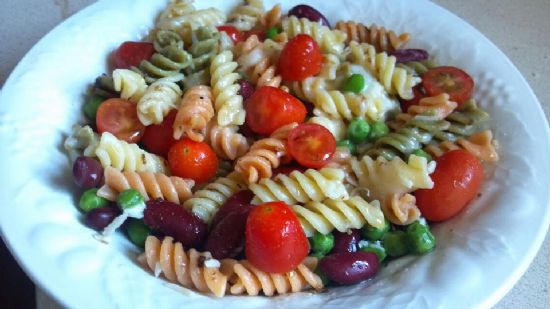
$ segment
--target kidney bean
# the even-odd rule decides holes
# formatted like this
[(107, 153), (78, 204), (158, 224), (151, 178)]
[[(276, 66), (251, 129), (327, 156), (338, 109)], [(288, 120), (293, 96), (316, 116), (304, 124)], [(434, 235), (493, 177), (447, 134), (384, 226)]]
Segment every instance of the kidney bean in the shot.
[(420, 49), (400, 49), (389, 53), (389, 55), (395, 56), (398, 64), (399, 63), (414, 61), (421, 61), (426, 60), (429, 58), (429, 54), (427, 51)]
[(346, 285), (353, 284), (372, 278), (378, 271), (379, 267), (379, 263), (376, 254), (369, 252), (357, 251), (359, 252), (348, 252), (331, 254), (322, 259), (319, 264), (321, 269), (329, 279), (335, 282)]
[(308, 5), (302, 4), (296, 6), (289, 10), (288, 15), (291, 16), (295, 16), (298, 18), (305, 18), (309, 20), (314, 22), (318, 22), (330, 28), (331, 26), (328, 20), (324, 15), (314, 8)]
[(359, 230), (352, 229), (349, 234), (346, 232), (342, 233), (337, 231), (333, 232), (335, 241), (334, 242), (334, 246), (332, 251), (333, 253), (352, 252), (356, 252), (357, 250), (358, 244), (360, 240), (360, 235)]
[(245, 205), (229, 213), (213, 228), (208, 236), (204, 249), (210, 252), (214, 258), (218, 259), (231, 258), (238, 256), (244, 250), (245, 233), (246, 221), (249, 213), (253, 206), (251, 205)]

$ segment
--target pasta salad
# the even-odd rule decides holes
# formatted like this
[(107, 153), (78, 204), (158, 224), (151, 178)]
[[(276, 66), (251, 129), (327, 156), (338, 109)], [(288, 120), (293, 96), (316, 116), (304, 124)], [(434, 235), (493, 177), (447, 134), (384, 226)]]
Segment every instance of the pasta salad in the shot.
[(483, 162), (495, 163), (498, 156), (486, 113), (472, 97), (475, 86), (472, 78), (460, 68), (438, 64), (426, 50), (406, 48), (412, 37), (374, 24), (367, 26), (354, 21), (339, 21), (333, 26), (323, 14), (309, 5), (296, 5), (285, 14), (279, 4), (267, 10), (261, 0), (246, 0), (227, 14), (215, 8), (196, 9), (192, 0), (172, 0), (157, 18), (156, 25), (145, 40), (124, 42), (112, 53), (111, 70), (97, 78), (82, 108), (89, 124), (76, 125), (64, 144), (72, 164), (75, 183), (84, 190), (78, 204), (87, 225), (97, 231), (96, 239), (106, 242), (115, 231), (123, 229), (131, 242), (144, 250), (137, 260), (154, 275), (192, 290), (220, 297), (226, 295), (278, 295), (312, 289), (319, 292), (332, 285), (354, 284), (373, 278), (383, 265), (403, 256), (427, 254), (437, 246), (429, 224), (448, 220), (459, 213), (477, 194), (483, 181)]

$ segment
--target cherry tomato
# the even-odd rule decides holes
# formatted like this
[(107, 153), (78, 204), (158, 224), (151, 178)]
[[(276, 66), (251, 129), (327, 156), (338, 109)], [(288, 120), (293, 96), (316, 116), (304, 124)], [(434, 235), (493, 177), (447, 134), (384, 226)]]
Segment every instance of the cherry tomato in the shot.
[(137, 143), (142, 137), (146, 127), (139, 121), (137, 114), (136, 104), (126, 100), (118, 98), (113, 98), (105, 101), (98, 107), (96, 118), (96, 125), (99, 133), (108, 132), (114, 135), (119, 139), (123, 140), (130, 143)]
[(421, 85), (420, 85), (413, 88), (413, 92), (414, 96), (412, 99), (408, 100), (400, 99), (400, 103), (401, 109), (404, 113), (406, 113), (409, 107), (413, 105), (418, 105), (419, 101), (423, 98), (426, 97), (425, 93), (424, 93)]
[(155, 52), (153, 43), (147, 42), (134, 42), (128, 41), (121, 44), (114, 54), (114, 67), (124, 69), (139, 65), (141, 61), (150, 59)]
[(321, 125), (312, 123), (302, 123), (291, 131), (288, 136), (287, 149), (291, 156), (300, 164), (305, 167), (319, 169), (328, 163), (332, 157), (336, 149), (336, 141), (331, 132)]
[(226, 34), (230, 37), (234, 44), (236, 44), (241, 41), (243, 40), (243, 34), (237, 29), (233, 26), (228, 25), (224, 25), (222, 26), (218, 26), (217, 29), (221, 32), (226, 32)]
[(203, 142), (198, 142), (185, 138), (178, 141), (171, 146), (168, 152), (168, 162), (173, 175), (185, 178), (189, 178), (195, 180), (196, 184), (203, 183), (209, 181), (216, 173), (218, 165), (218, 160), (216, 155), (209, 145)]
[(256, 35), (261, 42), (265, 41), (266, 37), (265, 31), (256, 29), (258, 30), (251, 30), (244, 32), (244, 35), (243, 40), (247, 40), (250, 36), (255, 35)]
[(178, 110), (174, 110), (167, 115), (164, 119), (162, 123), (158, 125), (153, 124), (146, 127), (145, 132), (141, 141), (144, 145), (148, 151), (154, 153), (163, 157), (166, 157), (169, 149), (176, 141), (173, 137), (173, 124)]
[(423, 84), (428, 96), (434, 96), (443, 93), (449, 94), (450, 100), (460, 104), (466, 101), (472, 96), (474, 85), (473, 79), (465, 72), (459, 68), (447, 66), (438, 67), (428, 70), (423, 76)]
[(430, 221), (444, 221), (454, 216), (462, 210), (466, 205), (470, 201), (474, 198), (480, 187), (483, 181), (483, 167), (480, 161), (475, 156), (464, 150), (455, 150), (447, 153), (437, 159), (436, 169), (431, 175), (434, 185), (433, 189), (420, 189), (415, 192), (418, 206), (423, 216)]
[(322, 66), (323, 58), (320, 48), (316, 42), (311, 36), (305, 34), (301, 34), (288, 41), (282, 51), (279, 60), (279, 66), (278, 66), (282, 79), (286, 81), (301, 81), (310, 76), (317, 75), (320, 71)]
[(291, 271), (299, 265), (307, 255), (309, 251), (309, 243), (297, 217), (287, 204), (283, 202), (269, 202), (256, 206), (250, 213), (247, 220), (245, 234), (245, 253), (247, 260), (260, 270), (266, 272), (279, 273), (283, 273)]
[(288, 93), (275, 87), (264, 86), (257, 89), (251, 97), (245, 102), (246, 110), (246, 123), (253, 132), (260, 134), (268, 135), (280, 127), (293, 122), (302, 123), (307, 113), (306, 109), (303, 103)]

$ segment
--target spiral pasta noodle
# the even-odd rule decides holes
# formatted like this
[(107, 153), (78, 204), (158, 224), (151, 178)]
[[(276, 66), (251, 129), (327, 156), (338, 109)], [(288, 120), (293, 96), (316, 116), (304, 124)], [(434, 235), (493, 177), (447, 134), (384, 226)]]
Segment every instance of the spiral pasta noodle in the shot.
[(178, 85), (173, 82), (161, 79), (155, 82), (149, 86), (144, 94), (137, 104), (137, 114), (140, 121), (143, 125), (158, 124), (162, 123), (164, 118), (172, 109), (176, 109), (176, 103), (180, 99), (182, 92)]
[(302, 81), (298, 82), (296, 81), (289, 84), (290, 88), (295, 96), (302, 100), (309, 102), (314, 102), (316, 97), (316, 93), (321, 91), (325, 91), (329, 90), (326, 79), (322, 77), (312, 76), (313, 77), (308, 77)]
[(130, 144), (117, 138), (109, 132), (104, 132), (101, 136), (100, 140), (95, 150), (95, 154), (99, 159), (103, 167), (106, 168), (110, 166), (120, 171), (125, 171), (148, 172), (169, 174), (164, 159), (156, 155), (149, 153), (144, 150), (140, 149), (138, 145), (134, 144)]
[(202, 142), (204, 138), (203, 132), (210, 120), (214, 115), (214, 110), (212, 100), (212, 93), (210, 87), (201, 85), (193, 87), (186, 92), (183, 98), (175, 118), (173, 126), (173, 136), (176, 140), (181, 138), (184, 134), (192, 140)]
[(398, 63), (396, 66), (404, 69), (410, 74), (416, 75), (421, 77), (430, 69), (434, 68), (438, 66), (436, 62), (434, 60), (428, 59), (429, 60), (417, 61), (413, 61), (402, 63)]
[[(218, 261), (212, 258), (210, 252), (199, 252), (192, 248), (186, 251), (180, 242), (174, 242), (172, 237), (166, 237), (161, 241), (154, 236), (147, 236), (145, 243), (145, 251), (138, 259), (153, 272), (157, 276), (161, 274), (169, 281), (180, 284), (184, 287), (206, 293), (211, 293), (218, 297), (224, 296), (228, 285), (228, 277), (221, 272)], [(212, 262), (212, 267), (208, 267), (209, 262)]]
[(330, 53), (338, 55), (342, 53), (344, 49), (344, 44), (347, 37), (345, 33), (339, 30), (333, 30), (317, 22), (313, 22), (305, 18), (298, 18), (294, 16), (290, 16), (283, 19), (282, 24), (283, 32), (291, 39), (300, 34), (308, 34), (319, 44), (323, 52)]
[(161, 78), (166, 78), (172, 82), (176, 82), (182, 80), (184, 76), (180, 72), (192, 64), (192, 56), (184, 50), (182, 46), (174, 45), (169, 45), (153, 55), (150, 60), (143, 60), (138, 67), (132, 67), (131, 70), (143, 76), (146, 82), (150, 84)]
[(217, 121), (220, 126), (235, 125), (240, 125), (244, 123), (245, 116), (245, 112), (243, 108), (243, 100), (242, 96), (238, 94), (240, 87), (237, 83), (240, 74), (234, 72), (238, 65), (236, 62), (233, 62), (233, 55), (231, 51), (224, 51), (216, 56), (213, 60), (210, 67), (211, 79), (211, 83), (213, 92), (215, 109), (217, 113)]
[(79, 156), (95, 156), (95, 151), (99, 142), (99, 138), (98, 134), (94, 132), (90, 126), (86, 125), (87, 126), (74, 125), (72, 128), (72, 132), (70, 136), (67, 137), (64, 143), (64, 147), (68, 154), (70, 159), (71, 163), (75, 161)]
[(335, 199), (348, 199), (348, 193), (343, 183), (345, 173), (341, 170), (330, 168), (323, 168), (320, 170), (309, 169), (302, 173), (295, 170), (288, 175), (280, 174), (273, 179), (265, 178), (256, 184), (250, 184), (249, 189), (254, 192), (255, 196), (251, 203), (256, 204), (273, 201), (282, 201), (288, 204), (305, 203), (311, 201), (321, 201), (328, 198)]
[(496, 162), (500, 160), (493, 141), (493, 133), (489, 130), (485, 130), (480, 132), (475, 133), (466, 139), (460, 138), (455, 143), (448, 141), (444, 141), (438, 144), (431, 144), (425, 147), (424, 150), (434, 157), (439, 157), (449, 151), (459, 149), (464, 149), (481, 160), (487, 162)]
[(332, 118), (350, 120), (356, 117), (364, 117), (367, 113), (367, 108), (376, 108), (376, 107), (368, 104), (369, 101), (363, 99), (358, 95), (351, 93), (345, 93), (338, 90), (334, 90), (328, 91), (324, 90), (316, 91), (314, 104), (321, 112), (314, 111), (315, 114), (327, 115), (327, 116)]
[(391, 222), (397, 225), (407, 225), (412, 223), (420, 218), (421, 213), (416, 204), (416, 198), (412, 195), (408, 193), (404, 194), (399, 194), (395, 193), (390, 195), (389, 201), (382, 205), (382, 210), (385, 217)]
[(139, 101), (146, 91), (147, 89), (147, 85), (145, 81), (141, 75), (133, 71), (126, 69), (115, 69), (112, 74), (113, 82), (114, 89), (120, 93), (121, 98), (126, 99), (135, 103)]
[(399, 123), (405, 123), (415, 117), (423, 119), (438, 120), (443, 120), (455, 110), (458, 105), (456, 102), (450, 101), (449, 95), (443, 92), (442, 94), (434, 96), (422, 98), (418, 103), (418, 104), (410, 106), (405, 113), (400, 114), (396, 116), (395, 120)]
[[(184, 41), (186, 45), (190, 45), (192, 41), (192, 34), (193, 30), (202, 27), (207, 27), (211, 26), (214, 27), (222, 25), (225, 21), (225, 16), (222, 11), (215, 8), (209, 8), (196, 10), (196, 9), (191, 10), (189, 6), (177, 14), (168, 15), (161, 15), (157, 23), (157, 29), (162, 30), (172, 30), (178, 33)], [(193, 3), (190, 0), (189, 3)]]
[(281, 76), (276, 74), (276, 67), (271, 64), (270, 57), (264, 47), (264, 43), (260, 42), (256, 35), (252, 35), (244, 41), (236, 45), (236, 54), (238, 55), (237, 62), (239, 65), (239, 71), (248, 75), (250, 81), (258, 87), (265, 86), (279, 87), (282, 79)]
[(370, 44), (374, 46), (378, 52), (383, 52), (381, 51), (390, 52), (398, 49), (402, 49), (407, 44), (410, 39), (410, 33), (405, 33), (398, 35), (394, 32), (378, 26), (374, 24), (368, 27), (361, 23), (356, 23), (352, 21), (339, 21), (336, 25), (336, 29), (337, 29), (347, 34), (346, 44), (352, 41)]
[(267, 296), (279, 295), (303, 291), (311, 287), (318, 291), (323, 288), (323, 283), (320, 277), (314, 271), (317, 265), (317, 259), (314, 257), (306, 257), (306, 259), (293, 270), (286, 273), (267, 273), (260, 270), (246, 260), (241, 261), (229, 260), (222, 260), (222, 268), (226, 274), (232, 271), (230, 275), (230, 284), (229, 293), (236, 295), (240, 295), (245, 294), (254, 296), (262, 292)]
[(219, 126), (216, 121), (209, 121), (204, 132), (205, 140), (212, 148), (217, 155), (223, 159), (234, 160), (246, 154), (249, 149), (249, 144), (246, 138), (241, 134), (237, 132), (237, 126)]
[(224, 204), (227, 199), (237, 192), (246, 188), (246, 185), (238, 173), (234, 172), (225, 177), (221, 177), (210, 183), (202, 189), (195, 192), (192, 198), (188, 199), (183, 205), (186, 208), (192, 211), (197, 217), (201, 218), (204, 222), (209, 223), (212, 219), (220, 207)]
[(293, 211), (299, 219), (307, 237), (311, 237), (317, 231), (323, 234), (329, 234), (335, 229), (341, 232), (345, 232), (350, 229), (358, 229), (362, 227), (367, 223), (372, 226), (379, 228), (384, 227), (384, 215), (380, 207), (380, 203), (376, 200), (370, 203), (358, 196), (353, 196), (346, 200), (341, 200), (329, 199), (318, 202), (314, 201), (309, 202), (302, 206), (298, 205), (291, 206)]
[(233, 11), (229, 16), (228, 20), (229, 24), (232, 24), (236, 28), (241, 31), (247, 31), (253, 28), (261, 17), (263, 16), (264, 11), (263, 0), (244, 0), (244, 3), (236, 7)]
[(138, 190), (145, 200), (154, 199), (163, 199), (178, 204), (182, 203), (189, 198), (192, 194), (191, 190), (194, 185), (194, 181), (190, 179), (185, 179), (174, 176), (170, 177), (162, 173), (140, 172), (127, 171), (122, 172), (112, 167), (106, 167), (104, 171), (105, 184), (98, 191), (98, 195), (112, 201), (116, 199), (119, 193), (132, 188)]
[(267, 29), (281, 25), (282, 13), (281, 6), (280, 4), (276, 4), (270, 10), (266, 12), (261, 16), (260, 21), (261, 25), (266, 29)]
[(153, 44), (154, 44), (155, 51), (160, 52), (165, 48), (169, 46), (175, 46), (179, 48), (183, 48), (183, 44), (184, 44), (182, 39), (177, 32), (170, 30), (159, 30), (154, 36)]
[(285, 162), (291, 160), (285, 148), (289, 132), (299, 124), (295, 123), (291, 123), (280, 128), (273, 132), (269, 138), (264, 138), (257, 141), (251, 146), (247, 154), (238, 159), (235, 165), (235, 171), (241, 174), (248, 183), (256, 183), (263, 178), (270, 178), (272, 175), (272, 169), (276, 168), (280, 165), (281, 161)]
[[(463, 103), (452, 113), (444, 119), (450, 123), (448, 130), (452, 134), (464, 137), (470, 136), (484, 127), (484, 125), (489, 118), (489, 114), (480, 108), (478, 106), (474, 99), (470, 99)], [(457, 139), (448, 139), (454, 141)]]

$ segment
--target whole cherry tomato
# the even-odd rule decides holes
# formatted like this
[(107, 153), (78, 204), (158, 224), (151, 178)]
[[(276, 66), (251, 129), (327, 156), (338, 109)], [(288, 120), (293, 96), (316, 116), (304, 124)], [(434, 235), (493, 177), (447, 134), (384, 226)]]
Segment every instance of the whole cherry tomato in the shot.
[(431, 221), (444, 221), (454, 216), (462, 210), (476, 195), (483, 181), (483, 167), (480, 161), (475, 156), (464, 150), (455, 150), (446, 153), (436, 160), (436, 169), (431, 175), (434, 185), (433, 189), (420, 189), (415, 192), (418, 207), (425, 218)]
[(118, 98), (113, 98), (105, 101), (98, 107), (96, 118), (96, 125), (99, 133), (109, 132), (120, 139), (130, 143), (137, 143), (142, 137), (146, 127), (139, 121), (137, 114), (136, 104), (126, 100)]
[(445, 93), (449, 94), (451, 102), (452, 100), (459, 104), (463, 103), (472, 96), (474, 85), (473, 79), (465, 72), (459, 68), (447, 66), (443, 66), (430, 69), (422, 76), (424, 87), (428, 96), (433, 96)]
[(308, 77), (318, 74), (320, 71), (322, 66), (323, 58), (320, 48), (316, 42), (311, 36), (304, 34), (300, 34), (287, 42), (280, 55), (278, 67), (283, 80), (288, 81), (301, 81)]
[(224, 32), (230, 37), (234, 44), (236, 44), (241, 41), (243, 40), (243, 34), (237, 29), (233, 26), (228, 25), (224, 25), (222, 26), (218, 26), (217, 28), (220, 32)]
[(304, 121), (307, 111), (303, 103), (288, 93), (278, 88), (268, 86), (264, 86), (257, 89), (251, 97), (245, 102), (246, 110), (246, 123), (253, 132), (260, 134), (268, 135), (280, 127), (293, 122), (301, 123)]
[(124, 69), (139, 65), (141, 61), (150, 59), (155, 52), (153, 43), (147, 42), (134, 42), (128, 41), (121, 44), (114, 54), (113, 60), (114, 68)]
[(245, 235), (245, 252), (247, 260), (260, 270), (266, 272), (279, 273), (283, 273), (291, 271), (299, 265), (307, 255), (309, 251), (309, 243), (297, 217), (287, 204), (283, 202), (268, 202), (257, 206), (251, 211), (247, 219)]
[(168, 152), (168, 162), (173, 175), (185, 178), (189, 178), (194, 180), (198, 184), (206, 182), (213, 178), (216, 173), (218, 165), (218, 160), (216, 154), (208, 144), (203, 142), (197, 142), (187, 138), (178, 141), (171, 146)]
[(291, 156), (301, 165), (305, 167), (319, 169), (328, 163), (332, 157), (336, 149), (336, 141), (332, 133), (322, 126), (314, 123), (302, 123), (291, 131), (288, 136), (287, 149)]
[(141, 141), (144, 145), (148, 151), (166, 158), (169, 149), (176, 141), (173, 137), (173, 124), (178, 110), (174, 110), (169, 113), (164, 119), (162, 123), (157, 125), (153, 124), (146, 127), (145, 132)]

